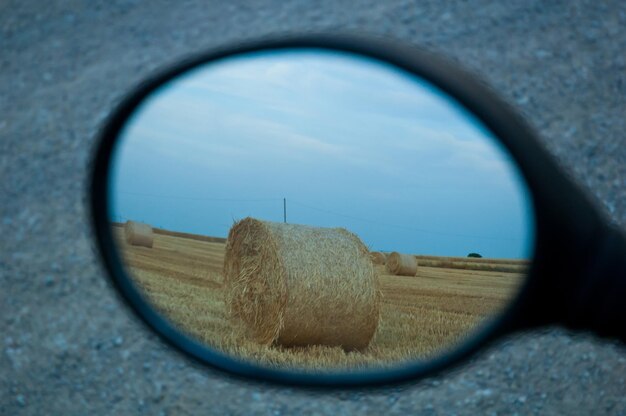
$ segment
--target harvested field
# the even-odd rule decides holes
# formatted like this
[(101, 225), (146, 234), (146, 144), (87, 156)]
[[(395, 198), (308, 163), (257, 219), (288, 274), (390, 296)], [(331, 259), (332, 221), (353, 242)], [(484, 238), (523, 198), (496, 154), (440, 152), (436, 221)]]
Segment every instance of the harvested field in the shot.
[(459, 262), (487, 264), (494, 264), (517, 265), (528, 266), (530, 262), (526, 259), (506, 259), (484, 258), (460, 257), (431, 256), (428, 255), (415, 255), (420, 265), (422, 260), (433, 260), (440, 261)]
[(527, 265), (522, 264), (488, 263), (444, 260), (423, 259), (419, 259), (418, 262), (421, 266), (454, 269), (470, 270), (499, 272), (516, 273), (525, 273), (529, 269)]
[(325, 369), (367, 367), (393, 364), (402, 360), (426, 358), (454, 345), (486, 319), (499, 311), (516, 292), (524, 274), (518, 273), (419, 266), (417, 276), (396, 276), (387, 274), (384, 265), (376, 265), (383, 297), (378, 327), (369, 346), (362, 351), (345, 352), (341, 347), (308, 346), (296, 347), (266, 346), (249, 341), (241, 330), (230, 320), (225, 301), (223, 266), (225, 244), (212, 237), (204, 238), (187, 237), (185, 233), (155, 232), (153, 248), (126, 245), (121, 227), (114, 226), (113, 230), (133, 277), (159, 310), (186, 331), (207, 344), (240, 357), (280, 367)]

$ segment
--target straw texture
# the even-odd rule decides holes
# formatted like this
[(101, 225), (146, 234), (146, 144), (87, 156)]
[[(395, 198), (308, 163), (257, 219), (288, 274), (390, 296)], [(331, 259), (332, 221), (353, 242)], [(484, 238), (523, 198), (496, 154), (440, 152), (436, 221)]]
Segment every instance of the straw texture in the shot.
[(371, 252), (370, 254), (370, 258), (371, 258), (374, 264), (383, 265), (385, 264), (386, 260), (386, 256), (384, 253), (380, 252)]
[(317, 345), (340, 346), (347, 350), (366, 348), (377, 329), (380, 311), (380, 294), (378, 278), (367, 249), (357, 236), (341, 228), (328, 229), (300, 225), (268, 222), (247, 218), (233, 225), (229, 233), (224, 262), (224, 274), (228, 303), (232, 317), (243, 324), (249, 337), (262, 344), (279, 344), (283, 346), (296, 346)]
[(443, 260), (419, 259), (419, 264), (424, 267), (434, 267), (454, 269), (458, 269), (495, 272), (514, 273), (527, 273), (529, 266), (524, 264), (485, 263), (472, 262), (448, 260), (444, 258)]
[(397, 252), (393, 252), (387, 257), (386, 266), (387, 271), (394, 275), (415, 276), (417, 272), (417, 259), (412, 255), (401, 254)]
[(131, 245), (149, 247), (147, 248), (152, 248), (154, 240), (152, 227), (150, 225), (133, 221), (127, 221), (124, 226), (124, 230), (126, 242)]

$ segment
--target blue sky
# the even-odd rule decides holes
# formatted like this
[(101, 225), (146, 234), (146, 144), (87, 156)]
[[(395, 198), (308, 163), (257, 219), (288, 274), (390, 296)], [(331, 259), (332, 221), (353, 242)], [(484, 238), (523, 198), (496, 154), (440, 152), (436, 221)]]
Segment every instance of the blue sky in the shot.
[(460, 255), (477, 252), (487, 257), (530, 257), (535, 236), (530, 196), (508, 155), (481, 125), (451, 100), (422, 81), (384, 64), (370, 59), (320, 50), (254, 53), (204, 66), (165, 86), (147, 100), (123, 132), (114, 157), (110, 190), (112, 198), (112, 220), (137, 220), (168, 229), (225, 237), (233, 221), (249, 216), (272, 221), (283, 221), (283, 198), (287, 199), (287, 222), (328, 227), (342, 226), (356, 233), (372, 250), (397, 251), (419, 254)]

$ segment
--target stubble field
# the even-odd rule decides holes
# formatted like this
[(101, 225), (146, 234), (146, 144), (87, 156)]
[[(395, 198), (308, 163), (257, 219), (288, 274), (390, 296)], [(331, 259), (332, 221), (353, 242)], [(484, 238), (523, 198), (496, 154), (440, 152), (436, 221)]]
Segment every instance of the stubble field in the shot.
[[(123, 228), (114, 225), (113, 230), (131, 275), (152, 303), (175, 324), (196, 338), (218, 349), (241, 358), (283, 368), (331, 369), (342, 368), (357, 368), (388, 365), (404, 360), (426, 358), (453, 346), (469, 334), (473, 329), (498, 313), (516, 293), (523, 276), (524, 264), (517, 261), (498, 260), (456, 261), (452, 258), (418, 257), (418, 262), (436, 267), (419, 266), (417, 275), (412, 277), (388, 275), (383, 265), (376, 265), (381, 285), (382, 301), (379, 325), (370, 344), (366, 350), (346, 352), (340, 347), (313, 346), (288, 348), (259, 345), (247, 339), (238, 324), (230, 318), (225, 302), (222, 270), (225, 243), (217, 238), (162, 231), (155, 234), (153, 248), (133, 246), (124, 242)], [(505, 267), (483, 267), (491, 270), (476, 270), (477, 264), (501, 265)]]

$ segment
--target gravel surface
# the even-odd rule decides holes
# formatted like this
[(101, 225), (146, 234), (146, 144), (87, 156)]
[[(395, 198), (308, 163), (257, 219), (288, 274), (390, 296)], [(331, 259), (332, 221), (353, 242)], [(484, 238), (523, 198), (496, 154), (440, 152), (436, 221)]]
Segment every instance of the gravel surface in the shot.
[(190, 53), (229, 42), (282, 32), (356, 30), (396, 37), (444, 54), (480, 76), (523, 113), (540, 134), (547, 148), (584, 188), (588, 189), (618, 224), (626, 225), (626, 3), (619, 1), (574, 1), (462, 2), (420, 1), (418, 6), (408, 1), (319, 1), (315, 6), (303, 1), (260, 1), (251, 6), (242, 2), (144, 1), (126, 0), (49, 2), (4, 0), (0, 10), (0, 414), (116, 415), (143, 412), (150, 414), (334, 414), (351, 412), (373, 414), (626, 414), (626, 356), (624, 348), (589, 336), (573, 337), (558, 329), (507, 339), (451, 373), (399, 388), (371, 391), (312, 392), (230, 380), (190, 362), (158, 341), (123, 307), (108, 284), (91, 239), (86, 202), (86, 178), (97, 129), (125, 91), (154, 70)]

